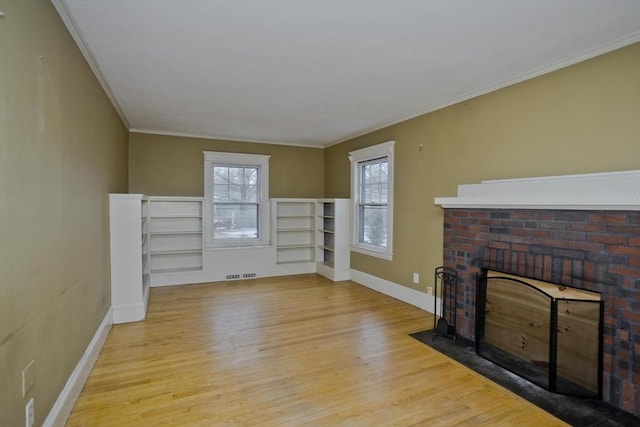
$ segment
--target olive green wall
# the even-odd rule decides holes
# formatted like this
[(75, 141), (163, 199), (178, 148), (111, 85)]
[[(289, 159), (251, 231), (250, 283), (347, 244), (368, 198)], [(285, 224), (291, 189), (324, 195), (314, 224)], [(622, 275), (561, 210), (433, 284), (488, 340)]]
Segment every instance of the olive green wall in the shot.
[[(350, 187), (348, 151), (390, 140), (396, 140), (394, 235), (394, 257), (392, 263), (356, 253), (351, 254), (351, 268), (423, 291), (432, 280), (433, 269), (442, 263), (443, 210), (434, 204), (434, 198), (455, 196), (458, 183), (476, 183), (480, 180), (640, 169), (640, 43), (630, 46), (525, 82), (401, 123), (325, 149), (325, 196), (330, 197), (350, 197)], [(421, 282), (418, 286), (412, 284), (412, 272), (420, 272)]]
[(229, 141), (210, 139), (173, 136), (131, 132), (129, 142), (129, 192), (161, 196), (204, 196), (204, 183), (203, 170), (204, 164), (203, 151), (213, 151), (270, 155), (269, 176), (270, 197), (322, 197), (324, 182), (324, 158), (322, 149), (269, 144)]
[[(110, 285), (108, 211), (108, 192), (127, 192), (127, 131), (49, 0), (0, 0), (0, 8), (6, 15), (0, 23), (0, 426), (25, 426), (25, 404), (31, 396), (35, 398), (36, 425), (41, 425), (110, 307)], [(35, 360), (35, 386), (26, 398), (22, 397), (21, 372), (30, 360)]]
[[(24, 426), (24, 407), (29, 397), (35, 397), (36, 425), (41, 424), (96, 331), (110, 305), (108, 220), (108, 193), (129, 191), (157, 195), (203, 195), (202, 150), (271, 154), (270, 197), (350, 197), (348, 151), (395, 139), (396, 149), (394, 260), (389, 262), (352, 253), (352, 268), (422, 291), (431, 281), (432, 269), (442, 263), (442, 209), (432, 203), (436, 196), (454, 196), (458, 184), (490, 179), (636, 169), (640, 168), (640, 44), (634, 45), (558, 71), (372, 133), (323, 150), (307, 148), (133, 133), (129, 135), (49, 1), (43, 0), (0, 0), (0, 9), (7, 15), (0, 19), (0, 426)], [(36, 361), (36, 385), (24, 399), (21, 393), (21, 371), (31, 359)], [(412, 272), (421, 274), (421, 285), (411, 285)]]

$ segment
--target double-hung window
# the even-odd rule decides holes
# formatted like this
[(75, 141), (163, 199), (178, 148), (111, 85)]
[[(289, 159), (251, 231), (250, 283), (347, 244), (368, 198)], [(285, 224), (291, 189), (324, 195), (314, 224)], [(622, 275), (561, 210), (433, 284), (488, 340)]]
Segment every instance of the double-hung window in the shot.
[(268, 168), (269, 156), (261, 155), (209, 152), (204, 152), (205, 164), (205, 198), (206, 202), (205, 217), (205, 246), (211, 248), (265, 245), (269, 243)]
[(353, 208), (353, 223), (352, 250), (390, 260), (392, 258), (393, 228), (393, 155), (394, 141), (384, 143), (350, 152)]

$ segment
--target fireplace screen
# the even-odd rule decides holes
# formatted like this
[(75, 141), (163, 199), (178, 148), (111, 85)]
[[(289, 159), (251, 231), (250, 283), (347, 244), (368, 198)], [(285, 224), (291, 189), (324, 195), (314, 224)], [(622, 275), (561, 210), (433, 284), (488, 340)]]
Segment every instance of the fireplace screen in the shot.
[(484, 269), (478, 279), (476, 325), (476, 350), (478, 354), (546, 389), (559, 393), (602, 398), (602, 334), (603, 304), (600, 294)]

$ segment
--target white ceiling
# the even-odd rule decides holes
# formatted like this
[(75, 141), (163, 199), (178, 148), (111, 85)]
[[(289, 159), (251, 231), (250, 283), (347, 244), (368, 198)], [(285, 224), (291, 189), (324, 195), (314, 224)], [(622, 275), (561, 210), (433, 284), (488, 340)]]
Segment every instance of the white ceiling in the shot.
[(129, 129), (137, 131), (323, 147), (548, 72), (640, 40), (640, 0), (322, 0), (52, 0)]

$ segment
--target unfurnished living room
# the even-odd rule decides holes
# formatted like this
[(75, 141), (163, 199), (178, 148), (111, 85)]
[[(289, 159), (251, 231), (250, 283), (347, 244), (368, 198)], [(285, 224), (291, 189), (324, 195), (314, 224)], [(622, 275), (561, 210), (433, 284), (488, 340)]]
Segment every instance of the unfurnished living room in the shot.
[(640, 426), (640, 0), (0, 0), (0, 426), (521, 426)]

